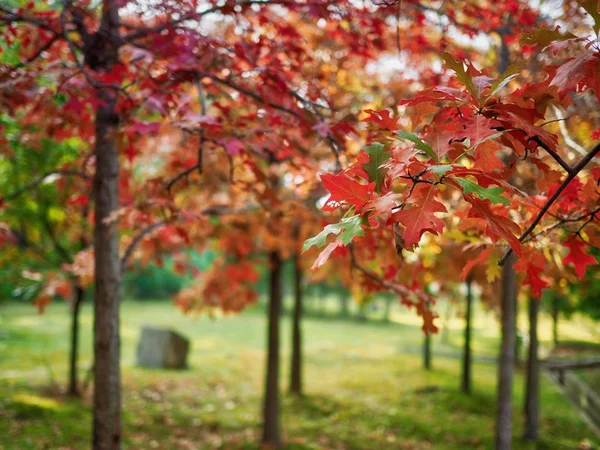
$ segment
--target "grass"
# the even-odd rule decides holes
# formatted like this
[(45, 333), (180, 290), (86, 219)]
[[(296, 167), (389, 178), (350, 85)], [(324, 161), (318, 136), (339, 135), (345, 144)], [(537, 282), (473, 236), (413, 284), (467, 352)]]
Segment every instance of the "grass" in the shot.
[[(289, 355), (289, 317), (282, 320), (282, 382), (283, 402), (282, 427), (288, 449), (488, 449), (493, 447), (495, 405), (495, 365), (490, 362), (497, 345), (497, 327), (492, 316), (479, 313), (475, 333), (475, 351), (479, 359), (474, 366), (475, 392), (469, 397), (458, 392), (461, 335), (459, 320), (450, 321), (446, 343), (438, 336), (434, 337), (434, 371), (423, 371), (419, 352), (422, 341), (418, 320), (410, 313), (394, 310), (391, 323), (328, 319), (310, 317), (304, 322), (306, 363), (305, 374), (306, 397), (298, 399), (286, 395)], [(255, 307), (239, 316), (215, 319), (183, 316), (168, 303), (126, 301), (122, 307), (122, 315), (125, 449), (258, 449), (264, 360), (265, 328), (264, 311)], [(65, 399), (56, 388), (57, 383), (65, 384), (68, 317), (65, 305), (52, 305), (43, 317), (29, 307), (6, 304), (0, 306), (0, 449), (84, 449), (89, 447), (90, 417), (89, 393), (82, 401)], [(586, 439), (593, 445), (599, 445), (592, 432), (551, 383), (543, 377), (541, 439), (537, 447), (520, 441), (523, 377), (517, 373), (514, 396), (515, 424), (515, 449), (573, 449)], [(192, 339), (189, 371), (146, 370), (134, 367), (135, 346), (141, 324), (147, 323), (172, 327)], [(81, 372), (85, 373), (91, 362), (91, 306), (84, 306), (82, 320)], [(565, 323), (560, 332), (574, 339), (581, 339), (579, 327)], [(549, 326), (542, 321), (542, 339), (549, 339)]]

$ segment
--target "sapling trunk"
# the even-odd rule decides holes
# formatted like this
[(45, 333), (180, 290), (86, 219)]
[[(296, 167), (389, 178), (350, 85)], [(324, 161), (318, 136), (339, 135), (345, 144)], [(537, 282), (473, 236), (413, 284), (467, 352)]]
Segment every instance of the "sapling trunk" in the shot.
[(295, 293), (292, 328), (292, 352), (291, 361), (290, 384), (290, 392), (296, 395), (302, 395), (302, 332), (301, 325), (302, 313), (303, 291), (302, 286), (303, 278), (302, 269), (300, 263), (299, 255), (295, 255), (294, 261), (295, 285)]
[(471, 376), (472, 372), (471, 336), (472, 310), (472, 279), (467, 277), (466, 284), (466, 305), (465, 318), (464, 341), (461, 390), (463, 393), (470, 394), (472, 390), (472, 380)]
[(515, 354), (516, 328), (515, 318), (516, 276), (514, 268), (515, 257), (513, 253), (506, 261), (502, 269), (501, 292), (501, 345), (498, 364), (497, 404), (495, 450), (510, 450), (512, 438), (512, 390)]
[(268, 314), (267, 360), (266, 377), (263, 412), (263, 430), (262, 443), (273, 448), (280, 448), (281, 444), (279, 417), (279, 338), (279, 321), (281, 310), (281, 299), (282, 295), (281, 282), (281, 275), (282, 263), (280, 255), (277, 251), (270, 252), (270, 284)]
[(537, 330), (538, 326), (539, 304), (539, 300), (530, 298), (528, 306), (529, 326), (529, 341), (527, 367), (525, 394), (525, 402), (524, 406), (525, 420), (523, 438), (529, 441), (536, 441), (538, 438), (539, 414), (539, 380), (540, 378), (538, 356), (538, 334)]

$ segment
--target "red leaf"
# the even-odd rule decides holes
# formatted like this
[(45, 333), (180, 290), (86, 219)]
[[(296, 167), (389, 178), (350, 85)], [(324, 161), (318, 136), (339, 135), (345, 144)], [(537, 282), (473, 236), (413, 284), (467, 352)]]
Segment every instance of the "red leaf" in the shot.
[(587, 266), (597, 264), (597, 260), (586, 252), (586, 244), (580, 239), (574, 238), (562, 244), (570, 250), (569, 254), (563, 258), (563, 264), (567, 265), (572, 262), (575, 267), (575, 270), (579, 278), (583, 278)]
[(489, 256), (494, 250), (492, 249), (484, 249), (476, 258), (469, 260), (462, 270), (461, 275), (461, 280), (466, 280), (467, 277), (472, 268), (476, 266), (477, 264), (485, 262)]
[[(577, 92), (581, 92), (588, 88), (597, 90), (598, 84), (598, 55), (595, 53), (583, 53), (560, 66), (556, 71), (556, 73), (549, 86), (557, 86), (561, 99), (565, 97), (567, 93), (572, 91)], [(600, 97), (600, 93), (597, 93), (597, 97)]]
[(310, 270), (315, 270), (323, 266), (329, 258), (334, 250), (341, 246), (343, 246), (342, 242), (336, 239), (334, 242), (332, 242), (325, 247), (319, 255), (313, 264)]
[(367, 185), (360, 184), (348, 176), (344, 172), (337, 175), (331, 174), (324, 174), (320, 176), (324, 186), (331, 194), (322, 209), (324, 211), (334, 211), (344, 202), (354, 206), (357, 210), (363, 207), (370, 198), (370, 194), (373, 192), (375, 184), (374, 182)]
[(422, 235), (428, 231), (436, 235), (442, 232), (444, 225), (443, 221), (436, 217), (434, 213), (443, 212), (447, 212), (446, 207), (434, 198), (438, 189), (429, 184), (419, 184), (413, 193), (411, 199), (413, 204), (410, 208), (399, 211), (393, 214), (390, 220), (393, 222), (401, 222), (406, 228), (403, 235), (407, 248), (413, 248), (419, 241)]
[(509, 219), (493, 212), (491, 209), (491, 203), (487, 200), (480, 200), (471, 195), (465, 195), (465, 199), (472, 205), (468, 217), (484, 219), (486, 222), (486, 233), (495, 243), (501, 237), (507, 241), (511, 247), (518, 255), (522, 255), (521, 245), (515, 234), (520, 234), (520, 228), (516, 223)]
[(523, 256), (514, 266), (515, 270), (526, 274), (523, 284), (531, 286), (531, 291), (534, 296), (538, 298), (541, 297), (543, 289), (549, 287), (548, 283), (539, 276), (544, 273), (546, 261), (543, 255), (530, 247), (526, 247)]
[(368, 109), (363, 112), (369, 113), (369, 117), (363, 119), (362, 122), (374, 123), (383, 128), (393, 131), (397, 130), (401, 127), (397, 123), (399, 118), (392, 118), (389, 110), (375, 111), (371, 109)]

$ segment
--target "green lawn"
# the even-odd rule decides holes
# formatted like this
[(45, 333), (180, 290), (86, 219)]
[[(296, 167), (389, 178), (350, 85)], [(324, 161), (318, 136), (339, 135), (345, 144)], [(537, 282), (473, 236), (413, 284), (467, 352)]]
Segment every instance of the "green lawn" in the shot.
[[(417, 317), (395, 309), (391, 323), (311, 318), (305, 320), (306, 380), (307, 397), (299, 400), (284, 395), (282, 425), (288, 449), (488, 449), (493, 448), (495, 367), (491, 362), (497, 343), (497, 326), (492, 315), (478, 314), (474, 348), (480, 361), (474, 367), (475, 392), (471, 397), (457, 393), (461, 336), (459, 320), (451, 321), (446, 343), (434, 336), (434, 371), (422, 371), (419, 351), (422, 340)], [(257, 449), (260, 429), (259, 416), (263, 378), (265, 331), (264, 312), (258, 307), (238, 316), (215, 319), (183, 316), (168, 303), (141, 303), (126, 301), (122, 308), (125, 448), (133, 449)], [(83, 401), (65, 400), (56, 386), (65, 382), (68, 317), (66, 305), (52, 305), (43, 317), (29, 307), (3, 303), (0, 308), (0, 449), (87, 449), (90, 425), (89, 394)], [(173, 372), (134, 368), (135, 346), (141, 324), (166, 324), (192, 339), (191, 369)], [(542, 387), (542, 420), (540, 449), (575, 449), (585, 439), (598, 446), (598, 439), (545, 376)], [(83, 314), (82, 374), (91, 363), (91, 306), (86, 304)], [(523, 380), (519, 373), (515, 386), (515, 449), (534, 449), (520, 441)], [(289, 317), (283, 317), (282, 392), (286, 389), (289, 354)], [(578, 340), (578, 326), (565, 324), (560, 331)], [(542, 339), (548, 339), (548, 323), (542, 322)]]

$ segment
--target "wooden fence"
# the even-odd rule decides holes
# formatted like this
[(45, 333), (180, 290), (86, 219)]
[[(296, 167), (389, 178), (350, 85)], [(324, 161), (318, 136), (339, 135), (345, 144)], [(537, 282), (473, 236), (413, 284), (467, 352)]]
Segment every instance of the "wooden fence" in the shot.
[(580, 410), (585, 415), (595, 428), (596, 432), (600, 434), (600, 396), (595, 392), (574, 373), (575, 370), (587, 369), (600, 367), (600, 359), (571, 362), (559, 362), (547, 361), (542, 363), (542, 367), (548, 370), (561, 387), (564, 393)]

